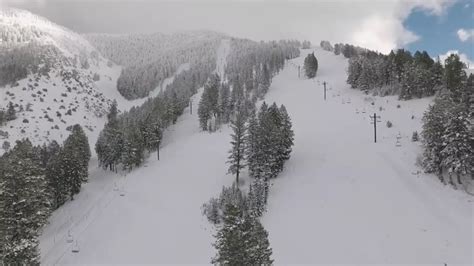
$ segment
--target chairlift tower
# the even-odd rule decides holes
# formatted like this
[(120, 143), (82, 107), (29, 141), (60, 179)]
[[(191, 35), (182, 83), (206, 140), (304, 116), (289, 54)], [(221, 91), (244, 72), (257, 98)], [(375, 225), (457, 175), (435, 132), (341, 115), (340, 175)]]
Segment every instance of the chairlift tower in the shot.
[(377, 123), (378, 123), (382, 122), (380, 120), (381, 117), (376, 115), (376, 114), (375, 112), (373, 116), (369, 116), (371, 120), (371, 124), (375, 125), (374, 126), (374, 143), (378, 142), (377, 141), (377, 132), (376, 127)]

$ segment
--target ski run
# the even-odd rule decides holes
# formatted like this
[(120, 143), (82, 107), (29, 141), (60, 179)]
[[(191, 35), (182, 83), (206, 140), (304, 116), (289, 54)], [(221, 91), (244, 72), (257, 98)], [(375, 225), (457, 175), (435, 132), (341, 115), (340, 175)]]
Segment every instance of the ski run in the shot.
[[(473, 260), (473, 200), (467, 195), (443, 185), (432, 175), (424, 174), (416, 162), (421, 150), (419, 142), (411, 142), (412, 131), (421, 131), (421, 117), (433, 98), (399, 101), (396, 96), (374, 97), (352, 89), (346, 83), (347, 59), (318, 48), (314, 50), (320, 66), (315, 79), (298, 78), (298, 69), (310, 49), (303, 50), (300, 57), (288, 61), (284, 69), (274, 78), (265, 102), (285, 104), (293, 123), (295, 142), (291, 158), (278, 178), (272, 181), (267, 212), (263, 215), (262, 222), (268, 231), (275, 264), (340, 264), (379, 265), (384, 264), (469, 265)], [(186, 109), (176, 124), (166, 129), (159, 162), (152, 153), (143, 166), (132, 171), (115, 173), (103, 170), (97, 166), (97, 160), (91, 161), (89, 181), (77, 197), (54, 212), (40, 239), (41, 261), (43, 265), (71, 264), (208, 264), (215, 253), (213, 246), (215, 230), (202, 214), (201, 207), (209, 198), (217, 196), (224, 185), (229, 186), (235, 178), (227, 174), (227, 160), (231, 131), (228, 125), (211, 134), (200, 130), (197, 113)], [(225, 60), (230, 48), (229, 41), (224, 40), (219, 48), (216, 71), (222, 76), (225, 66)], [(369, 116), (375, 113), (381, 117), (377, 129), (377, 144), (373, 139), (373, 128)], [(202, 90), (192, 97), (193, 106), (197, 107)], [(324, 101), (323, 81), (327, 84), (327, 95)], [(392, 121), (393, 127), (387, 129), (385, 121)], [(245, 187), (249, 184), (244, 172)]]

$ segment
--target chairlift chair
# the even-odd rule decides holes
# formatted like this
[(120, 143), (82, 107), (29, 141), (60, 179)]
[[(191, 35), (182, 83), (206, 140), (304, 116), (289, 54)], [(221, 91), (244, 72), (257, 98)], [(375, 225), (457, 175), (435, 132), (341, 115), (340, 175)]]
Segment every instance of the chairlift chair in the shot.
[(72, 247), (71, 251), (74, 253), (79, 253), (80, 250), (79, 247), (77, 240)]
[(73, 237), (70, 232), (70, 231), (69, 229), (68, 234), (66, 240), (67, 243), (72, 243), (73, 241)]

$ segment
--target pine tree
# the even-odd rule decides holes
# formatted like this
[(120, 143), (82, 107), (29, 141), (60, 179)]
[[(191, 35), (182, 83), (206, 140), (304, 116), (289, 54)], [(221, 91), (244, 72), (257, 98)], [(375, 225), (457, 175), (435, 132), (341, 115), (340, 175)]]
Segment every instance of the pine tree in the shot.
[(306, 75), (309, 78), (314, 78), (316, 75), (318, 68), (318, 61), (315, 56), (313, 51), (313, 53), (309, 54), (308, 55), (305, 59), (304, 62), (304, 67)]
[(212, 131), (212, 128), (209, 127), (208, 124), (211, 118), (216, 118), (219, 112), (219, 108), (218, 104), (219, 94), (220, 79), (218, 75), (213, 75), (206, 84), (198, 107), (198, 113), (200, 124), (202, 129)]
[(232, 148), (229, 152), (228, 162), (230, 165), (228, 172), (236, 175), (236, 184), (239, 185), (239, 176), (242, 169), (246, 167), (245, 160), (245, 148), (247, 135), (246, 130), (245, 120), (239, 112), (231, 123), (231, 127), (234, 133), (231, 136), (232, 140), (231, 142)]
[(7, 105), (7, 109), (6, 116), (5, 117), (6, 121), (11, 121), (16, 119), (17, 118), (16, 116), (16, 112), (14, 106), (12, 102), (9, 102), (8, 107)]
[(246, 151), (247, 162), (250, 176), (256, 178), (260, 177), (259, 157), (261, 154), (259, 140), (261, 138), (260, 131), (259, 122), (256, 116), (255, 110), (249, 115), (248, 126), (248, 135)]
[(225, 124), (229, 122), (230, 120), (231, 109), (230, 106), (230, 89), (228, 85), (223, 83), (220, 87), (219, 98), (219, 114), (221, 122)]
[(442, 93), (436, 99), (433, 105), (429, 106), (423, 117), (423, 125), (422, 136), (425, 149), (424, 148), (423, 164), (425, 171), (429, 173), (433, 173), (437, 174), (442, 182), (443, 182), (441, 162), (442, 161), (441, 152), (445, 147), (443, 136), (445, 131), (446, 125), (448, 123), (451, 110), (452, 101), (449, 93)]
[(19, 265), (23, 264), (32, 265), (39, 265), (39, 260), (38, 237), (40, 228), (46, 223), (50, 210), (49, 200), (50, 196), (48, 192), (46, 179), (44, 175), (44, 170), (40, 168), (40, 163), (33, 151), (33, 147), (27, 139), (18, 142), (11, 152), (5, 155), (1, 160), (6, 160), (1, 164), (0, 173), (0, 199), (3, 206), (0, 210), (0, 227), (4, 241), (0, 249), (3, 258), (2, 262), (8, 265)]
[(216, 241), (213, 246), (217, 249), (217, 254), (215, 258), (213, 258), (211, 263), (222, 265), (248, 265), (246, 263), (248, 259), (248, 253), (246, 249), (246, 239), (247, 233), (242, 230), (244, 222), (244, 215), (242, 210), (238, 207), (232, 204), (227, 204), (225, 207), (222, 227), (216, 235)]
[(462, 62), (457, 54), (451, 54), (445, 61), (445, 71), (446, 87), (452, 94), (453, 99), (456, 103), (460, 101), (460, 91), (466, 78), (466, 74), (463, 70), (465, 67), (464, 63)]
[(121, 161), (124, 169), (132, 170), (134, 167), (138, 167), (142, 162), (144, 158), (144, 154), (145, 146), (141, 137), (139, 130), (135, 127), (131, 127), (126, 130), (125, 135)]
[(268, 240), (268, 233), (261, 224), (259, 220), (248, 216), (245, 222), (247, 224), (243, 226), (247, 227), (246, 228), (250, 227), (250, 231), (248, 240), (248, 263), (245, 265), (272, 265), (273, 261), (271, 258), (272, 253), (272, 249), (270, 248), (270, 244)]
[(443, 137), (443, 141), (446, 145), (440, 154), (442, 159), (440, 164), (442, 168), (447, 170), (451, 180), (451, 176), (454, 175), (457, 177), (458, 184), (462, 184), (461, 180), (461, 176), (472, 176), (472, 170), (474, 166), (474, 137), (470, 129), (472, 126), (468, 117), (468, 115), (460, 105), (453, 110), (453, 115), (447, 125)]
[(75, 194), (79, 193), (82, 183), (87, 182), (88, 174), (88, 166), (91, 155), (87, 137), (82, 129), (81, 125), (75, 125), (69, 137), (64, 142), (62, 155), (60, 159), (60, 166), (62, 169), (64, 178), (66, 179), (69, 186), (69, 193), (72, 200)]
[(281, 133), (280, 146), (281, 144), (281, 152), (280, 152), (282, 163), (287, 160), (290, 159), (290, 155), (292, 150), (292, 146), (294, 145), (294, 133), (292, 129), (292, 125), (291, 120), (284, 105), (280, 105), (280, 113), (282, 120)]

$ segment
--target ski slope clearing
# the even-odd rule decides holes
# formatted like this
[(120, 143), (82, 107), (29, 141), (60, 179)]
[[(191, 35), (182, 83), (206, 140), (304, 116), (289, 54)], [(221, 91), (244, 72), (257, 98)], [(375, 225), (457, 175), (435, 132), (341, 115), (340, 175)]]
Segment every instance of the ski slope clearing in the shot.
[[(86, 184), (74, 201), (67, 203), (54, 213), (40, 240), (41, 262), (46, 265), (63, 264), (133, 264), (208, 263), (214, 255), (212, 227), (201, 213), (201, 205), (220, 191), (223, 185), (230, 185), (234, 177), (226, 176), (227, 147), (230, 141), (230, 130), (226, 127), (221, 131), (210, 134), (200, 130), (196, 111), (192, 115), (187, 108), (176, 124), (165, 131), (164, 140), (160, 154), (161, 161), (156, 161), (156, 154), (152, 154), (144, 166), (131, 172), (118, 175), (98, 169), (93, 162), (90, 172), (90, 183)], [(218, 51), (217, 72), (222, 76), (231, 42), (225, 40)], [(193, 97), (193, 109), (196, 109), (203, 89)], [(71, 250), (76, 241), (80, 248), (80, 253), (72, 253)], [(67, 243), (69, 231), (73, 238), (73, 244)]]
[[(296, 65), (301, 65), (308, 50), (304, 50), (301, 57), (291, 60), (280, 74), (275, 78), (265, 101), (285, 104), (292, 119), (295, 133), (295, 144), (291, 159), (286, 163), (284, 172), (274, 181), (270, 192), (268, 210), (263, 219), (273, 251), (273, 258), (277, 264), (401, 264), (451, 265), (455, 263), (470, 265), (472, 261), (473, 200), (462, 192), (443, 186), (434, 176), (422, 174), (414, 162), (421, 151), (418, 143), (411, 142), (412, 131), (421, 131), (421, 116), (432, 99), (425, 99), (399, 102), (395, 97), (373, 97), (351, 89), (345, 84), (347, 59), (316, 49), (316, 55), (320, 63), (316, 80), (299, 79)], [(216, 252), (212, 246), (214, 229), (201, 213), (201, 205), (219, 193), (223, 185), (230, 185), (235, 178), (227, 174), (227, 152), (230, 146), (230, 131), (228, 127), (211, 134), (199, 130), (196, 111), (201, 92), (193, 97), (193, 115), (187, 109), (176, 125), (166, 130), (159, 161), (153, 153), (145, 165), (127, 174), (106, 172), (92, 165), (90, 181), (74, 201), (69, 202), (54, 213), (41, 238), (42, 263), (46, 265), (63, 264), (208, 264)], [(378, 128), (378, 144), (373, 144), (373, 129), (368, 116), (376, 111), (382, 118)], [(218, 51), (217, 72), (222, 74), (229, 45), (226, 41)], [(80, 250), (77, 254), (71, 252), (73, 244), (67, 243), (69, 229)], [(328, 82), (327, 101), (323, 100), (322, 80)], [(392, 129), (385, 126), (387, 119), (393, 123)], [(401, 146), (395, 146), (399, 133)]]
[[(263, 216), (263, 222), (268, 232), (275, 262), (283, 264), (305, 264), (356, 263), (364, 265), (371, 264), (428, 264), (439, 265), (456, 263), (469, 265), (473, 264), (473, 199), (464, 193), (442, 185), (435, 176), (422, 174), (420, 167), (415, 165), (417, 156), (422, 153), (419, 142), (410, 142), (413, 131), (421, 132), (421, 116), (432, 99), (400, 101), (395, 97), (373, 97), (349, 88), (346, 81), (347, 60), (316, 48), (315, 54), (319, 62), (319, 69), (315, 80), (298, 79), (297, 65), (302, 66), (304, 58), (309, 51), (305, 49), (301, 57), (290, 61), (287, 67), (276, 77), (266, 98), (267, 102), (275, 101), (286, 106), (293, 123), (295, 143), (291, 159), (286, 163), (284, 172), (275, 180), (269, 198), (268, 212)], [(377, 129), (378, 139), (375, 145), (373, 138), (373, 128), (368, 117), (375, 112), (381, 116)], [(323, 80), (328, 83), (327, 100), (323, 99)], [(386, 120), (393, 122), (393, 128), (387, 128)], [(398, 134), (401, 146), (396, 146)]]

